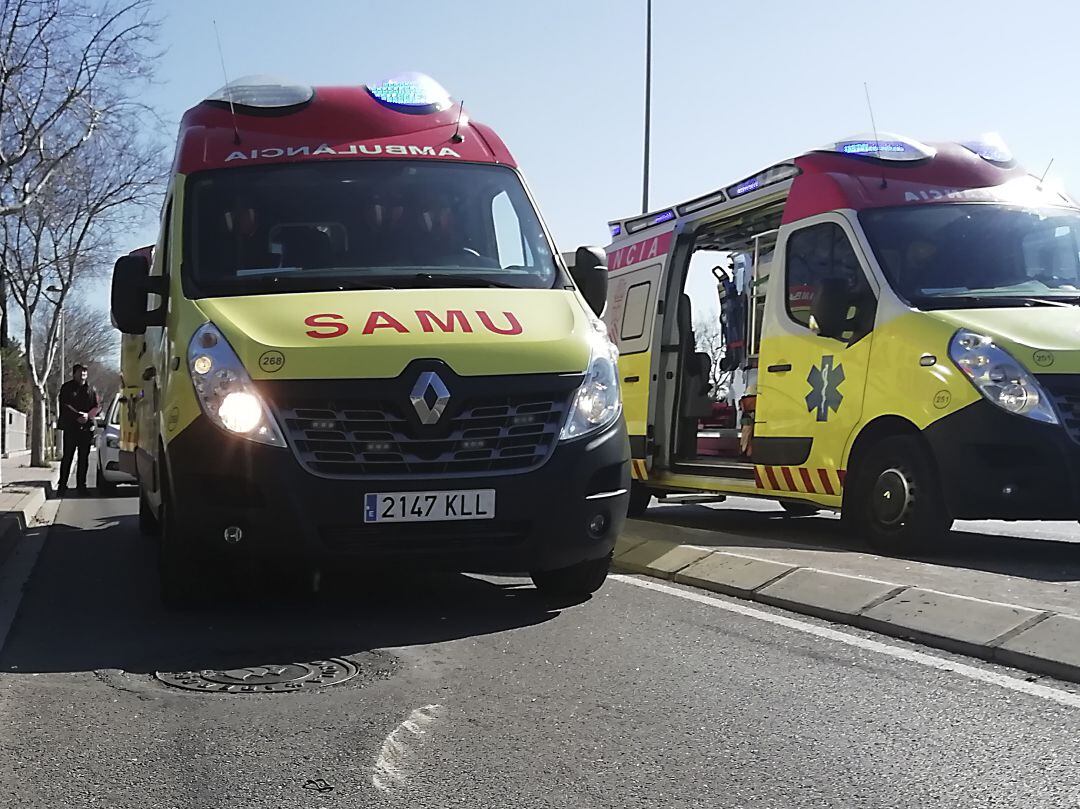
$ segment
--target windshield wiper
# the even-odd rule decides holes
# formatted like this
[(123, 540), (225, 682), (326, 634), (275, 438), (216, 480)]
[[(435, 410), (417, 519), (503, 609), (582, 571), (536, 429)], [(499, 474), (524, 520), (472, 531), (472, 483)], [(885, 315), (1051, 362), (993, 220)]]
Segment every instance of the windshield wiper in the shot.
[(980, 307), (997, 308), (1021, 305), (1026, 306), (1059, 306), (1071, 307), (1080, 305), (1080, 298), (1056, 299), (1024, 296), (1002, 295), (948, 295), (946, 296), (914, 296), (911, 300), (915, 306), (925, 309), (948, 309), (954, 306), (976, 308)]
[(444, 288), (463, 287), (517, 288), (515, 285), (476, 276), (446, 275), (427, 273), (418, 273), (410, 276), (411, 280), (419, 282), (425, 286)]

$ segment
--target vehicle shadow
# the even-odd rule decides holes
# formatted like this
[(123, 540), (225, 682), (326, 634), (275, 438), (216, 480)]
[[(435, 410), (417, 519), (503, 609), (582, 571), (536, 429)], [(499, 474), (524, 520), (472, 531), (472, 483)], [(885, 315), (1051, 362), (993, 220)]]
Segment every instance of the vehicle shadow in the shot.
[(216, 570), (212, 573), (227, 582), (227, 595), (207, 587), (205, 603), (184, 611), (166, 610), (160, 601), (156, 575), (157, 552), (153, 540), (139, 535), (133, 515), (97, 518), (93, 527), (54, 524), (0, 658), (0, 673), (72, 672), (117, 669), (136, 673), (220, 669), (347, 656), (377, 649), (442, 642), (523, 628), (551, 620), (570, 604), (541, 597), (532, 587), (515, 582), (497, 582), (454, 574), (329, 572), (321, 592), (313, 597), (277, 577)]
[[(695, 538), (695, 544), (736, 551), (754, 548), (790, 548), (842, 553), (861, 553), (882, 555), (843, 530), (834, 516), (793, 517), (781, 511), (763, 511), (722, 506), (711, 508), (700, 505), (673, 505), (650, 508), (642, 519), (653, 523), (675, 525), (715, 532), (712, 537)], [(928, 553), (897, 555), (893, 558), (1020, 577), (1049, 582), (1080, 581), (1080, 545), (1058, 541), (953, 530), (940, 548)]]

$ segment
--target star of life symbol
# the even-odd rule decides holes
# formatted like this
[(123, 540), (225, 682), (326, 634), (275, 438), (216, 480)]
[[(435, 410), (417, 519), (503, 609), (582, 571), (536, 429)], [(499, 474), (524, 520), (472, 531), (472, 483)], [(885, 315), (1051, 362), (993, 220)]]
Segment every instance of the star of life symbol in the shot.
[(837, 413), (844, 398), (838, 387), (846, 380), (842, 364), (834, 364), (834, 356), (822, 356), (820, 367), (814, 365), (808, 374), (807, 381), (810, 386), (810, 392), (806, 397), (806, 404), (809, 412), (816, 411), (816, 420), (820, 422), (828, 421), (829, 410)]

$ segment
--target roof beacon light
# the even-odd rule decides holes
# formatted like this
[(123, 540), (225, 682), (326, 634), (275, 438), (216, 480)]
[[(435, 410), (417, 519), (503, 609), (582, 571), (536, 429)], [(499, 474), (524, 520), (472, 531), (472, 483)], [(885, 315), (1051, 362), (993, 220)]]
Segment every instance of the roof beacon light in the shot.
[(451, 95), (437, 81), (428, 75), (416, 72), (408, 72), (367, 87), (368, 92), (382, 104), (398, 111), (419, 114), (444, 111), (452, 106)]
[(790, 164), (778, 164), (729, 187), (726, 192), (732, 199), (758, 190), (767, 186), (779, 183), (797, 176), (801, 171), (795, 166)]
[(916, 161), (932, 157), (937, 153), (934, 148), (909, 138), (895, 134), (882, 132), (877, 135), (865, 134), (843, 139), (816, 150), (834, 152), (851, 156), (874, 158), (879, 160), (903, 162)]
[(314, 95), (314, 89), (310, 86), (291, 82), (270, 76), (262, 75), (248, 75), (230, 82), (207, 97), (206, 101), (230, 102), (237, 106), (262, 109), (276, 109), (296, 106), (310, 101)]
[(1010, 149), (998, 133), (985, 133), (972, 140), (963, 141), (961, 145), (989, 162), (1000, 165), (1010, 165), (1015, 161)]

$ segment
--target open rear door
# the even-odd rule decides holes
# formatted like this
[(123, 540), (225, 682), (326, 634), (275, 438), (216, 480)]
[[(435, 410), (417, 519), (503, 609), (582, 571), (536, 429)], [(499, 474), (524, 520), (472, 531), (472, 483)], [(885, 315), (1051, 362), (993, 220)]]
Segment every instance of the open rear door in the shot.
[(633, 479), (647, 482), (652, 467), (654, 450), (653, 430), (655, 401), (654, 392), (658, 363), (660, 325), (658, 315), (663, 294), (668, 255), (673, 243), (673, 222), (665, 226), (648, 228), (644, 233), (630, 233), (616, 240), (609, 246), (607, 259), (610, 278), (608, 303), (604, 315), (609, 335), (619, 348), (620, 380), (631, 450)]

